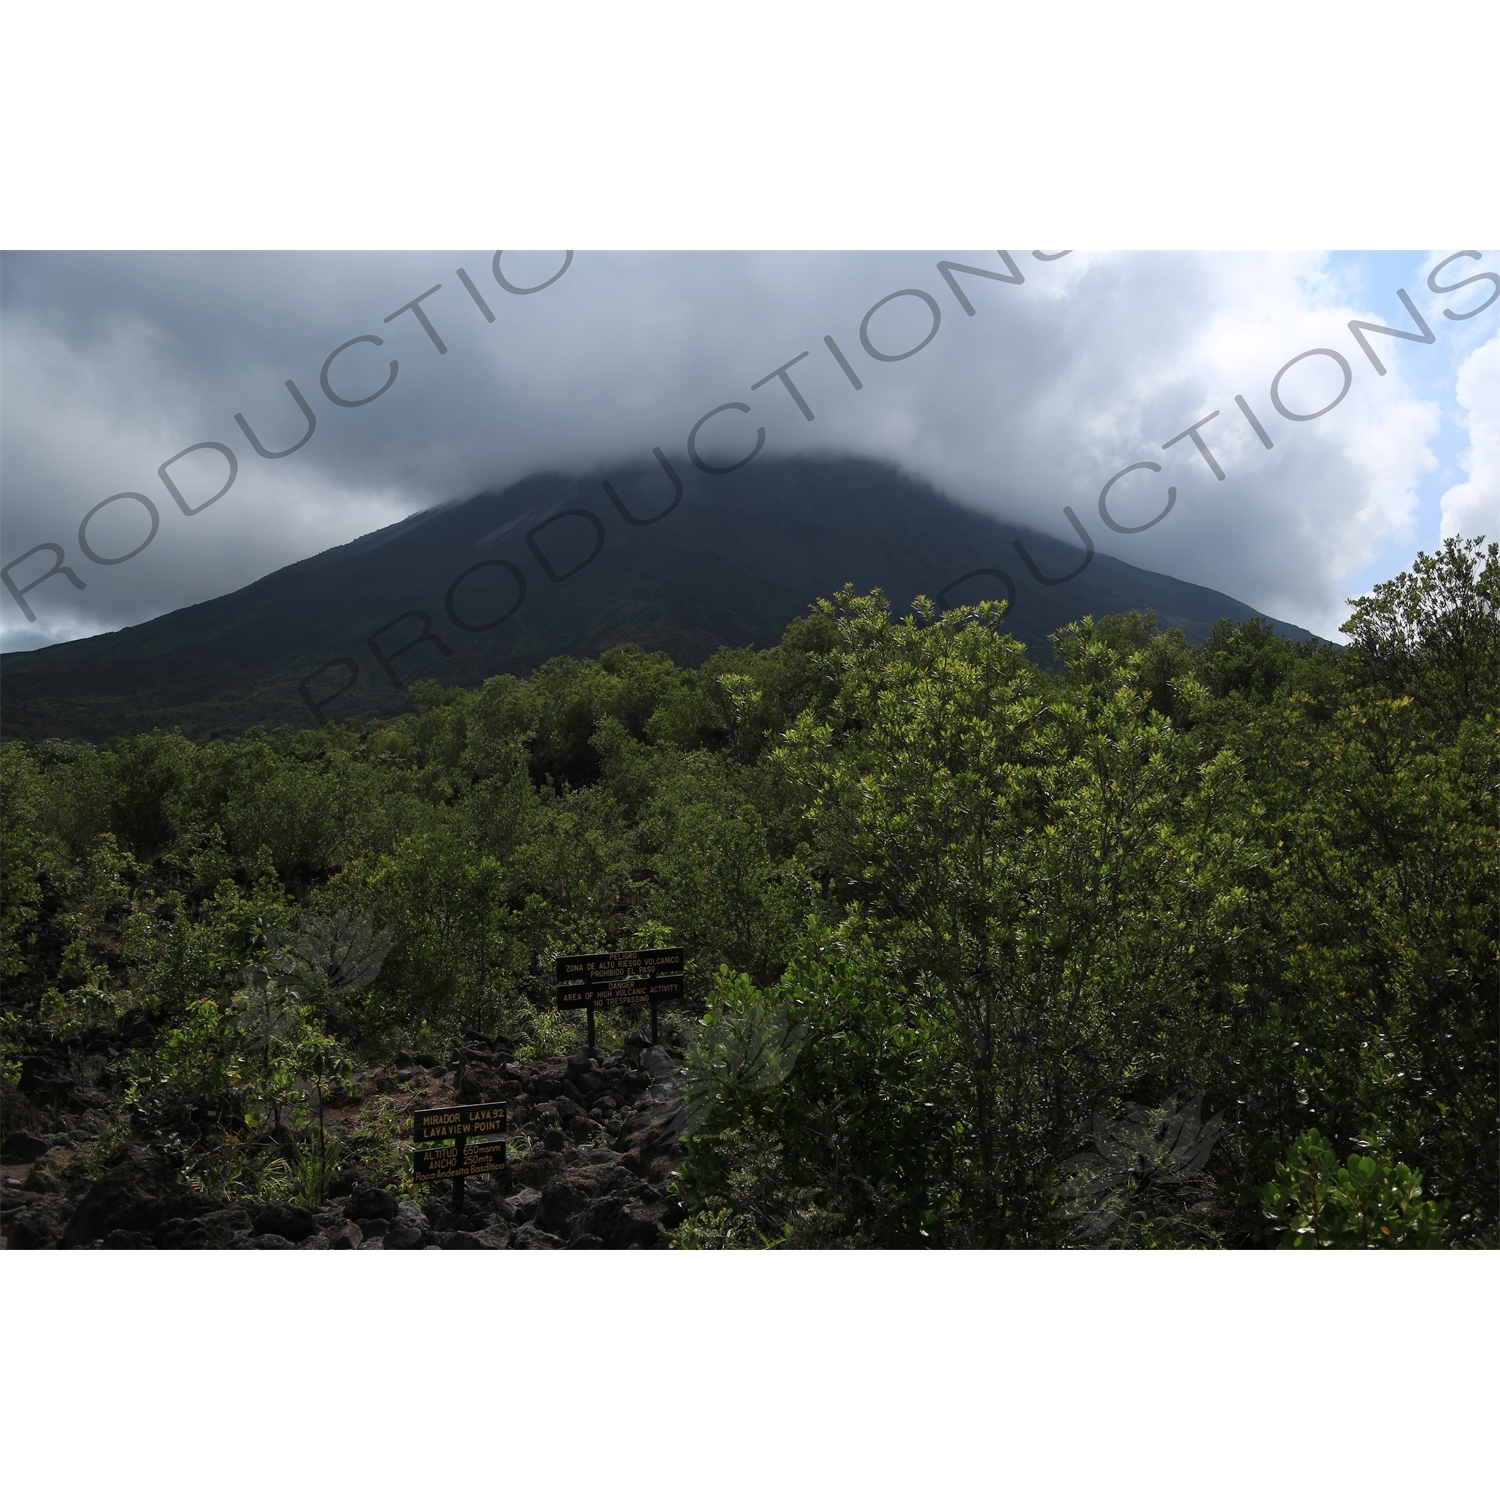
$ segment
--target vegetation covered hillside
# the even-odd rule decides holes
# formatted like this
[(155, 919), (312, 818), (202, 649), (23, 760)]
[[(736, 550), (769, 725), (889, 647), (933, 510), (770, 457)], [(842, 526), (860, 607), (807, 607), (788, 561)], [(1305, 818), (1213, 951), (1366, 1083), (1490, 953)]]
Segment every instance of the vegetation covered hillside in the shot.
[[(241, 589), (125, 629), (0, 657), (6, 687), (0, 713), (5, 738), (76, 738), (98, 744), (113, 737), (178, 728), (193, 738), (238, 734), (253, 726), (316, 727), (329, 719), (392, 717), (411, 708), (406, 685), (417, 678), (472, 689), (498, 674), (526, 676), (557, 656), (592, 657), (625, 642), (696, 667), (718, 649), (774, 642), (811, 601), (850, 581), (900, 602), (925, 594), (945, 607), (1009, 597), (1008, 630), (1050, 661), (1049, 633), (1080, 618), (1146, 609), (1199, 643), (1220, 617), (1243, 622), (1258, 611), (1227, 595), (1094, 552), (1071, 532), (1065, 543), (966, 508), (886, 464), (846, 457), (764, 460), (731, 475), (709, 477), (682, 461), (679, 495), (654, 463), (590, 475), (534, 474), (504, 489), (438, 507), (268, 575)], [(1310, 638), (1297, 626), (1271, 621), (1289, 639)]]
[[(96, 747), (47, 739), (4, 748), (5, 1134), (67, 1140), (75, 1171), (96, 1176), (133, 1141), (171, 1162), (200, 1195), (317, 1203), (336, 1190), (410, 1192), (409, 1160), (384, 1115), (359, 1108), (363, 1080), (421, 1058), (580, 1056), (580, 1016), (549, 1005), (555, 953), (676, 943), (688, 950), (688, 1002), (667, 1028), (685, 1067), (686, 1159), (675, 1178), (674, 1241), (683, 1246), (1492, 1246), (1496, 1243), (1497, 789), (1500, 785), (1500, 561), (1495, 544), (1452, 542), (1355, 605), (1344, 652), (1223, 621), (1200, 646), (1138, 612), (1069, 626), (1052, 637), (1062, 671), (1041, 671), (993, 604), (893, 619), (882, 596), (844, 593), (793, 623), (773, 649), (722, 649), (694, 671), (629, 646), (465, 688), (416, 687), (417, 714), (203, 743), (151, 733)], [(604, 1013), (600, 1050), (634, 1058), (636, 1015)]]

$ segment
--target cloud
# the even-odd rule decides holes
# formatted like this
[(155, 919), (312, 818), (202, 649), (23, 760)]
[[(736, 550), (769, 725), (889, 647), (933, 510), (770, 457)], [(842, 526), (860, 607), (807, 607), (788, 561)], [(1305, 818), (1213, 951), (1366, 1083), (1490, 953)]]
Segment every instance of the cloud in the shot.
[[(1071, 506), (1105, 552), (1214, 587), (1327, 634), (1342, 616), (1342, 580), (1410, 524), (1440, 410), (1423, 381), (1430, 348), (1375, 336), (1388, 375), (1379, 376), (1349, 333), (1349, 318), (1410, 326), (1392, 286), (1364, 292), (1314, 254), (1075, 254), (1051, 262), (1013, 251), (1019, 283), (937, 268), (941, 258), (1009, 277), (996, 251), (919, 253), (579, 253), (552, 286), (516, 296), (494, 278), (491, 252), (23, 254), (0, 262), (3, 341), (0, 497), (5, 562), (46, 541), (64, 547), (86, 590), (54, 577), (29, 594), (37, 624), (0, 594), (0, 638), (9, 650), (123, 625), (242, 586), (269, 571), (431, 505), (511, 482), (536, 469), (647, 461), (653, 445), (685, 463), (688, 432), (709, 409), (738, 401), (700, 433), (704, 456), (743, 453), (763, 426), (767, 453), (856, 452), (899, 464), (965, 503), (1073, 540), (1062, 506)], [(91, 508), (120, 491), (147, 495), (161, 517), (152, 545), (127, 562), (99, 566), (79, 554), (78, 525)], [(1349, 391), (1327, 415), (1300, 423), (1277, 413), (1270, 381), (1294, 355), (1332, 348), (1350, 365)], [(185, 515), (157, 474), (158, 466), (192, 444), (228, 445), (240, 468), (223, 499)], [(1288, 412), (1312, 412), (1339, 392), (1338, 363), (1316, 355), (1287, 372), (1278, 391)], [(119, 501), (98, 514), (87, 535), (99, 556), (123, 555), (145, 536), (149, 520), (139, 501)], [(170, 468), (191, 509), (223, 483), (224, 459), (203, 449)], [(543, 282), (563, 265), (562, 253), (506, 254), (501, 272), (516, 287)], [(1128, 536), (1103, 526), (1097, 495), (1112, 473), (1146, 461), (1111, 490), (1110, 511), (1123, 526), (1141, 526), (1178, 493), (1164, 522)], [(288, 379), (314, 410), (317, 430), (286, 459), (258, 457), (234, 419), (239, 412), (271, 452), (290, 446), (307, 430)], [(324, 393), (320, 372), (331, 351), (360, 335), (327, 372), (333, 393), (354, 400), (399, 371), (388, 392), (363, 406), (339, 406)], [(1183, 429), (1217, 411), (1200, 432), (1227, 477), (1217, 478)], [(1242, 394), (1275, 445), (1267, 451), (1234, 401)], [(446, 352), (403, 305), (437, 285), (421, 304)], [(830, 335), (862, 384), (857, 391), (823, 340)], [(1418, 307), (1448, 337), (1426, 291), (1412, 287)], [(796, 358), (788, 373), (814, 421), (772, 371)], [(38, 554), (15, 573), (23, 585), (50, 560)], [(461, 266), (494, 318), (489, 322), (456, 273)]]
[(1500, 337), (1496, 337), (1472, 352), (1461, 367), (1456, 388), (1457, 400), (1466, 412), (1470, 446), (1460, 459), (1468, 475), (1466, 482), (1449, 488), (1442, 497), (1442, 536), (1483, 536), (1500, 541)]

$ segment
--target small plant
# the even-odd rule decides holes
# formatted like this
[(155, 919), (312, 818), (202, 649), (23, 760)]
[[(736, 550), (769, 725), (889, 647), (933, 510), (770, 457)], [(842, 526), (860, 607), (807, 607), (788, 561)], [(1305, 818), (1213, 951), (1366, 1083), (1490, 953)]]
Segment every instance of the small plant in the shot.
[(517, 1048), (517, 1056), (529, 1059), (543, 1058), (574, 1052), (581, 1043), (582, 1031), (570, 1013), (549, 1008), (532, 1006), (525, 998), (513, 1017), (513, 1027), (522, 1033), (523, 1038)]
[(1076, 1221), (1076, 1234), (1082, 1239), (1099, 1240), (1117, 1226), (1143, 1196), (1183, 1187), (1201, 1175), (1222, 1132), (1222, 1114), (1201, 1122), (1202, 1095), (1177, 1110), (1175, 1097), (1154, 1110), (1128, 1103), (1123, 1118), (1108, 1120), (1096, 1115), (1093, 1129), (1094, 1149), (1074, 1156), (1062, 1165), (1070, 1175), (1058, 1194), (1065, 1201), (1058, 1216)]
[(1422, 1199), (1420, 1173), (1404, 1165), (1352, 1153), (1342, 1168), (1330, 1144), (1313, 1128), (1296, 1139), (1285, 1161), (1277, 1169), (1275, 1180), (1260, 1190), (1261, 1207), (1280, 1248), (1442, 1248), (1446, 1238), (1444, 1220), (1447, 1204)]
[(309, 1208), (321, 1207), (327, 1198), (329, 1186), (337, 1175), (342, 1153), (342, 1142), (336, 1138), (329, 1139), (321, 1136), (311, 1137), (305, 1142), (292, 1142), (289, 1153), (290, 1161), (289, 1183), (293, 1200)]
[(260, 1173), (255, 1197), (262, 1201), (283, 1201), (290, 1198), (295, 1188), (296, 1176), (293, 1166), (286, 1158), (278, 1156), (266, 1163)]
[(412, 1162), (407, 1137), (410, 1132), (410, 1115), (395, 1097), (382, 1097), (375, 1110), (348, 1139), (346, 1164), (375, 1181), (397, 1180), (408, 1187), (411, 1182)]

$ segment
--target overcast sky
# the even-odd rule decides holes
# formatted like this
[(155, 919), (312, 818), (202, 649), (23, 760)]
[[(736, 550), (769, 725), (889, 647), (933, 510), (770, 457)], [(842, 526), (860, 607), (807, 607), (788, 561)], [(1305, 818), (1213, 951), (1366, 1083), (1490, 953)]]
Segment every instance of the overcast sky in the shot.
[[(0, 643), (16, 650), (116, 628), (237, 588), (274, 569), (430, 506), (550, 469), (647, 460), (654, 445), (683, 462), (689, 430), (712, 407), (745, 402), (704, 426), (699, 445), (707, 462), (732, 462), (766, 429), (763, 453), (852, 452), (896, 462), (963, 503), (1072, 540), (1068, 504), (1105, 553), (1214, 588), (1327, 636), (1347, 614), (1342, 601), (1453, 531), (1499, 533), (1500, 300), (1468, 319), (1500, 279), (1437, 295), (1426, 277), (1454, 248), (1426, 253), (1304, 254), (1009, 252), (1022, 284), (954, 273), (972, 317), (938, 269), (940, 259), (1009, 275), (997, 251), (578, 253), (549, 287), (519, 296), (498, 284), (491, 252), (19, 253), (0, 264), (0, 545), (6, 565), (44, 542), (60, 545), (84, 590), (57, 574), (24, 596), (37, 621), (0, 591)], [(1347, 397), (1314, 420), (1291, 421), (1272, 404), (1271, 381), (1288, 361), (1312, 349), (1335, 350), (1351, 371)], [(160, 529), (139, 555), (110, 566), (88, 559), (78, 529), (91, 508), (124, 491), (148, 497)], [(860, 338), (865, 315), (885, 297), (922, 291), (938, 311), (936, 334), (910, 358), (875, 359)], [(906, 294), (873, 312), (864, 331), (874, 350), (898, 356), (932, 332), (932, 305)], [(1287, 412), (1314, 413), (1339, 395), (1344, 375), (1323, 353), (1295, 364), (1277, 390)], [(85, 539), (99, 558), (130, 553), (150, 532), (147, 507), (126, 497), (90, 520)], [(1402, 289), (1436, 336), (1430, 345), (1370, 334), (1383, 377), (1348, 329), (1351, 318), (1412, 330)], [(517, 288), (553, 278), (564, 254), (507, 253), (499, 270)], [(1147, 523), (1177, 490), (1173, 511), (1150, 529), (1120, 535), (1099, 520), (1099, 490), (1114, 473), (1148, 460), (1111, 490), (1109, 512), (1123, 526)], [(229, 472), (220, 451), (201, 448), (170, 467), (187, 516), (157, 470), (190, 445), (211, 442), (233, 450), (238, 476), (223, 497), (201, 509)], [(240, 412), (267, 450), (287, 449), (308, 430), (286, 381), (292, 380), (317, 419), (312, 438), (284, 459), (261, 458), (234, 419)], [(346, 401), (375, 392), (398, 363), (390, 389), (362, 406), (339, 406), (325, 394), (319, 372), (335, 348), (364, 334), (332, 363), (327, 382)], [(1449, 263), (1438, 284), (1500, 270), (1500, 254)], [(1216, 410), (1200, 433), (1226, 478), (1219, 480), (1190, 438), (1162, 445)], [(806, 350), (788, 373), (815, 419), (809, 422), (781, 380), (751, 387)], [(44, 550), (12, 570), (22, 589), (53, 564)], [(411, 311), (386, 317), (437, 285), (421, 305), (446, 353)], [(1274, 445), (1269, 451), (1235, 403), (1242, 395)], [(831, 335), (861, 383), (857, 391), (823, 341)], [(494, 317), (490, 323), (457, 274), (461, 267)]]

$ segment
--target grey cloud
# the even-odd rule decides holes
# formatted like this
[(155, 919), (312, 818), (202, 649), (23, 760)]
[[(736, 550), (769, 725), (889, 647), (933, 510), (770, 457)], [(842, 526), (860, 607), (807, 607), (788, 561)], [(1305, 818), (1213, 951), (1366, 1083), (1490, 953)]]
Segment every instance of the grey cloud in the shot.
[[(1103, 551), (1220, 589), (1325, 632), (1341, 618), (1339, 581), (1405, 513), (1434, 416), (1403, 376), (1410, 346), (1391, 351), (1391, 377), (1378, 381), (1346, 334), (1348, 311), (1310, 256), (1083, 254), (1047, 263), (1014, 251), (1024, 286), (954, 273), (975, 312), (969, 316), (936, 267), (940, 258), (1003, 273), (997, 253), (582, 253), (546, 291), (516, 297), (496, 284), (489, 251), (443, 253), (33, 254), (5, 257), (0, 292), (4, 331), (0, 495), (6, 563), (43, 541), (62, 544), (87, 590), (56, 577), (28, 596), (39, 618), (29, 627), (8, 595), (0, 598), (7, 650), (117, 627), (241, 586), (268, 571), (429, 506), (549, 468), (648, 460), (653, 445), (684, 461), (688, 431), (713, 406), (746, 402), (704, 429), (705, 452), (743, 453), (764, 426), (767, 452), (852, 451), (897, 462), (968, 504), (1074, 539), (1061, 507), (1072, 505)], [(1270, 410), (1269, 378), (1292, 355), (1321, 344), (1340, 348), (1356, 367), (1349, 399), (1320, 422), (1292, 425)], [(78, 554), (78, 524), (93, 505), (122, 490), (148, 495), (162, 518), (152, 546), (119, 566), (95, 566)], [(861, 320), (879, 300), (908, 287), (934, 298), (942, 323), (925, 349), (895, 362), (872, 359), (860, 340)], [(205, 441), (228, 445), (240, 463), (235, 485), (217, 504), (184, 516), (156, 472), (164, 459)], [(876, 350), (900, 353), (932, 327), (926, 302), (907, 296), (874, 312), (867, 333)], [(1133, 537), (1099, 525), (1097, 492), (1113, 472), (1143, 460), (1163, 465), (1122, 479), (1110, 502), (1127, 524), (1140, 524), (1179, 492), (1168, 521)], [(129, 551), (146, 533), (140, 503), (119, 501), (90, 524), (97, 550)], [(170, 470), (191, 505), (223, 483), (224, 460), (204, 449)], [(317, 416), (313, 438), (285, 459), (259, 458), (234, 420), (239, 412), (271, 452), (291, 446), (307, 428), (285, 381), (292, 380)], [(327, 400), (319, 376), (330, 351), (362, 334), (328, 374), (335, 392), (351, 400), (377, 388), (396, 359), (396, 382), (372, 403), (344, 408)], [(507, 254), (503, 270), (519, 286), (547, 279), (562, 265), (562, 253)], [(1219, 482), (1190, 441), (1160, 445), (1216, 408), (1203, 433), (1228, 477)], [(1233, 402), (1243, 392), (1277, 441), (1267, 453)], [(422, 305), (447, 352), (443, 354), (412, 312), (384, 318), (439, 283)], [(806, 350), (788, 373), (815, 419), (810, 423), (780, 379), (751, 387)], [(831, 334), (863, 383), (857, 392), (823, 341)], [(489, 323), (455, 272), (463, 266), (495, 318)]]

